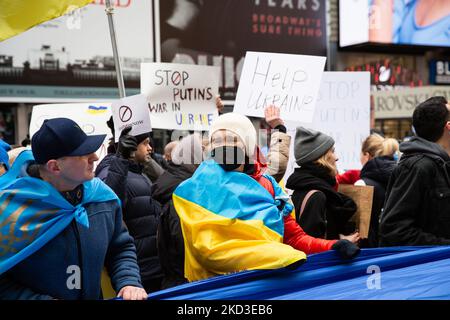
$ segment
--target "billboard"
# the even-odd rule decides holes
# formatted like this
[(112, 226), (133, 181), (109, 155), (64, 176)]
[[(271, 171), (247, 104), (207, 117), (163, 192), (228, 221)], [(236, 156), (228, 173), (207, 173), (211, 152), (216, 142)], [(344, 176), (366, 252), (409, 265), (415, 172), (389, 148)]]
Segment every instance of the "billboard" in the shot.
[(408, 0), (355, 0), (351, 1), (345, 0), (339, 0), (339, 41), (340, 47), (344, 47), (366, 43), (423, 46), (450, 47), (450, 1), (438, 1)]
[[(108, 23), (104, 0), (94, 0), (91, 4), (73, 11), (66, 15), (39, 25), (25, 32), (0, 43), (0, 101), (46, 102), (67, 101), (73, 99), (89, 101), (95, 99), (113, 99), (118, 97), (117, 82)], [(139, 93), (140, 62), (153, 61), (152, 0), (113, 0), (115, 25), (119, 51), (128, 95)]]
[(222, 70), (219, 86), (222, 99), (235, 99), (246, 51), (285, 53), (326, 56), (327, 43), (326, 28), (326, 0), (310, 0), (306, 1), (286, 0), (158, 0), (160, 24), (156, 28), (157, 45), (160, 45), (160, 58), (161, 62), (168, 62), (219, 66)]

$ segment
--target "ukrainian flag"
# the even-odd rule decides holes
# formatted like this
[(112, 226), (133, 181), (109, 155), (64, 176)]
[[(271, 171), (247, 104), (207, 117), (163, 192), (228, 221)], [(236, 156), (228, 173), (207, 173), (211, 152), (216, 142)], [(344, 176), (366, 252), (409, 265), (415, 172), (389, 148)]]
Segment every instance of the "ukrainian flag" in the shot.
[(87, 111), (87, 113), (94, 115), (98, 114), (102, 114), (107, 112), (108, 108), (107, 106), (101, 106), (89, 105)]
[(92, 2), (92, 0), (12, 0), (0, 0), (0, 41), (7, 39), (25, 31), (43, 22), (54, 19), (78, 8), (86, 5)]
[(208, 160), (201, 164), (192, 177), (181, 184), (175, 191), (173, 195), (173, 202), (180, 219), (185, 245), (185, 277), (190, 281), (200, 280), (216, 275), (226, 274), (244, 270), (267, 269), (275, 269), (287, 266), (306, 259), (306, 255), (288, 245), (283, 244), (284, 225), (283, 218), (292, 211), (292, 206), (287, 201), (288, 197), (271, 177), (266, 177), (271, 180), (275, 190), (275, 198), (255, 180), (246, 174), (238, 172), (226, 172), (213, 160)]

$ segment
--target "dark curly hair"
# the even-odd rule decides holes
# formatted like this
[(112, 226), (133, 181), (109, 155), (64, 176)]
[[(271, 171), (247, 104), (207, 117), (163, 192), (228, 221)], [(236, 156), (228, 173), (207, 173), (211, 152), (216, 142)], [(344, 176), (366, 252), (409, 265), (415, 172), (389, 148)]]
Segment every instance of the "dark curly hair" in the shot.
[(417, 136), (432, 142), (436, 142), (442, 136), (444, 128), (449, 118), (450, 113), (446, 105), (447, 101), (445, 97), (441, 96), (436, 96), (428, 99), (417, 106), (414, 111), (413, 116), (413, 126)]

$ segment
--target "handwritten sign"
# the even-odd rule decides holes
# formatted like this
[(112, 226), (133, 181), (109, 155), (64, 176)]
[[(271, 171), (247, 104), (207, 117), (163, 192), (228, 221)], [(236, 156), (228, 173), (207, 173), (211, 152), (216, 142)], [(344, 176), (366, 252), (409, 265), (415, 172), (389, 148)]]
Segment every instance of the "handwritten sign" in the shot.
[(234, 111), (249, 116), (264, 117), (264, 109), (271, 104), (279, 106), (282, 119), (307, 123), (312, 122), (321, 79), (326, 59), (325, 57), (302, 55), (280, 54), (275, 53), (247, 52), (237, 94)]
[(149, 103), (151, 120), (154, 128), (184, 130), (208, 130), (212, 122), (218, 115), (215, 98), (218, 93), (218, 89), (220, 69), (219, 67), (163, 63), (143, 63), (141, 66), (141, 93), (146, 95)]
[(284, 179), (286, 180), (293, 171), (296, 166), (294, 154), (294, 142), (296, 129), (297, 125), (315, 129), (333, 137), (335, 141), (335, 148), (338, 159), (337, 166), (340, 174), (349, 169), (361, 169), (360, 154), (362, 141), (370, 134), (370, 72), (324, 72), (313, 122), (309, 124), (300, 122), (286, 122), (288, 133), (292, 138), (289, 162), (288, 166)]
[(50, 104), (36, 105), (33, 107), (29, 129), (30, 137), (32, 137), (36, 131), (38, 131), (45, 119), (61, 118), (69, 118), (76, 122), (83, 130), (88, 135), (95, 135), (106, 134), (107, 136), (101, 148), (96, 153), (100, 160), (95, 163), (98, 164), (107, 153), (108, 142), (112, 135), (111, 131), (107, 125), (107, 122), (111, 115), (111, 103), (93, 102), (95, 103), (79, 103), (57, 104)]
[(129, 134), (132, 135), (138, 135), (152, 131), (150, 116), (147, 100), (144, 95), (135, 95), (133, 96), (127, 97), (117, 100), (112, 103), (112, 110), (115, 132), (115, 142), (118, 142), (121, 132), (127, 127), (131, 126), (132, 128)]

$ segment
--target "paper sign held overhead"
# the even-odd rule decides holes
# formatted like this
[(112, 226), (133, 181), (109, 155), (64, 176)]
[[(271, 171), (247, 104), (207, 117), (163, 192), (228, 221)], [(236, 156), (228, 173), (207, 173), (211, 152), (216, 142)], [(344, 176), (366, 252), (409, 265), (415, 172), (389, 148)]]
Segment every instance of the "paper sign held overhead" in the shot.
[(301, 55), (255, 52), (247, 52), (237, 94), (234, 111), (249, 116), (264, 117), (264, 109), (272, 104), (280, 108), (282, 120), (301, 121), (310, 124), (313, 120), (316, 101), (320, 86), (321, 77), (325, 66), (326, 57)]
[(131, 126), (132, 128), (129, 134), (132, 135), (138, 135), (152, 131), (150, 117), (147, 100), (144, 95), (135, 95), (133, 96), (127, 97), (117, 100), (112, 103), (112, 109), (115, 132), (115, 142), (118, 142), (121, 132), (127, 127)]
[(218, 89), (220, 69), (219, 67), (163, 63), (145, 63), (141, 65), (141, 93), (146, 95), (149, 104), (151, 120), (154, 128), (182, 130), (208, 130), (212, 122), (218, 115), (215, 99), (218, 93)]

